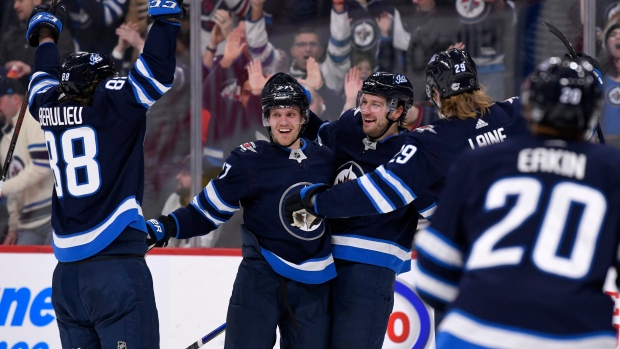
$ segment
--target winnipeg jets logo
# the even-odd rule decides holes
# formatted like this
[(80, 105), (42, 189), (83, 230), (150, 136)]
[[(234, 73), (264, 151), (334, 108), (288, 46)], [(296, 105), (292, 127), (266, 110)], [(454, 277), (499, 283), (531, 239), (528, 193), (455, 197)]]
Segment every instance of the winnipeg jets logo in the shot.
[(364, 171), (362, 169), (356, 162), (350, 161), (340, 166), (336, 172), (337, 174), (334, 180), (334, 185), (340, 184), (344, 183), (348, 181), (354, 180), (364, 175)]
[(434, 129), (434, 125), (425, 125), (427, 126), (422, 126), (415, 129), (414, 130), (414, 131), (422, 133), (426, 131), (431, 132), (435, 134), (437, 134), (437, 133)]
[(609, 89), (607, 93), (607, 97), (610, 103), (614, 106), (620, 106), (620, 87), (618, 86), (612, 87), (614, 88)]
[(367, 19), (363, 19), (356, 22), (351, 26), (352, 32), (352, 36), (354, 45), (359, 49), (363, 51), (370, 49), (374, 47), (378, 37), (375, 31), (374, 20)]
[(103, 58), (98, 54), (91, 54), (90, 59), (90, 64), (93, 65), (97, 64), (98, 63), (103, 61)]
[(239, 145), (239, 146), (242, 152), (248, 151), (248, 150), (253, 152), (256, 153), (256, 149), (255, 151), (256, 146), (254, 142), (248, 142), (250, 143), (246, 143)]
[(481, 21), (487, 16), (490, 11), (491, 6), (488, 6), (484, 0), (456, 0), (455, 3), (456, 9), (460, 17), (462, 22), (467, 23), (476, 23)]

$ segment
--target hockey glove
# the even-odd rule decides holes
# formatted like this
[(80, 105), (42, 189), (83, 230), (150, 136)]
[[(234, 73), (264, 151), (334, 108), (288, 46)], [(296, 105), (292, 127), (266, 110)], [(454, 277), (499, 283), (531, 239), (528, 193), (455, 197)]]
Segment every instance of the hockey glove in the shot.
[(33, 8), (30, 18), (26, 35), (26, 38), (29, 45), (33, 47), (38, 47), (39, 43), (39, 30), (42, 28), (47, 28), (51, 31), (55, 43), (57, 43), (67, 18), (65, 5), (61, 2), (54, 6), (46, 4), (38, 5)]
[(149, 252), (153, 247), (164, 247), (167, 245), (170, 238), (176, 236), (176, 224), (175, 219), (168, 215), (162, 215), (157, 219), (151, 219), (146, 222), (148, 232), (147, 243)]
[(187, 10), (183, 6), (183, 0), (150, 0), (148, 6), (148, 14), (153, 20), (171, 18), (184, 18), (187, 14)]
[(316, 217), (323, 217), (316, 213), (314, 209), (313, 196), (331, 187), (322, 183), (317, 183), (303, 188), (299, 191), (292, 194), (285, 199), (285, 215), (288, 223), (294, 226), (298, 226), (299, 217), (303, 216), (305, 214), (310, 214)]

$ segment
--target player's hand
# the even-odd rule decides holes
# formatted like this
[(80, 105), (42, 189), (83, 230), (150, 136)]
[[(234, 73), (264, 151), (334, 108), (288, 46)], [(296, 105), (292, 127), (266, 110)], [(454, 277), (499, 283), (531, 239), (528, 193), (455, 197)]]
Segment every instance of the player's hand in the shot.
[(187, 16), (187, 11), (183, 5), (183, 0), (150, 0), (148, 7), (148, 15), (154, 20), (160, 19), (179, 18), (183, 18)]
[(38, 5), (34, 7), (31, 13), (26, 36), (27, 41), (30, 46), (35, 47), (39, 47), (39, 29), (46, 28), (50, 30), (55, 43), (57, 43), (59, 36), (63, 29), (67, 17), (66, 13), (66, 9), (62, 1), (55, 6), (53, 6), (46, 4)]
[(176, 236), (176, 223), (175, 219), (168, 215), (163, 215), (156, 219), (151, 219), (146, 222), (148, 232), (148, 236), (146, 242), (148, 246), (148, 250), (150, 250), (154, 247), (165, 247), (168, 243), (169, 239)]
[(308, 213), (316, 217), (321, 217), (314, 209), (314, 203), (313, 196), (331, 187), (330, 186), (322, 183), (317, 183), (303, 188), (299, 191), (292, 194), (285, 199), (285, 216), (290, 225), (297, 226), (298, 222), (296, 224), (295, 215), (297, 215), (298, 221), (301, 214)]

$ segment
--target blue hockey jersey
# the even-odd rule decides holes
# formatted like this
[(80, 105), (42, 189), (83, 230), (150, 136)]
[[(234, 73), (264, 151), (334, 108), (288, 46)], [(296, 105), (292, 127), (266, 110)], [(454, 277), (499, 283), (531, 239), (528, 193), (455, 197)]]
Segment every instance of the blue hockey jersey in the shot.
[(309, 184), (318, 183), (328, 183), (334, 170), (332, 152), (326, 147), (302, 139), (302, 149), (293, 150), (265, 141), (259, 141), (242, 144), (233, 151), (227, 159), (219, 176), (210, 182), (193, 200), (188, 206), (178, 209), (171, 214), (177, 222), (177, 238), (182, 239), (207, 234), (232, 217), (234, 212), (243, 206), (244, 228), (255, 236), (261, 249), (261, 253), (276, 273), (296, 281), (312, 284), (323, 283), (334, 277), (336, 273), (331, 252), (329, 226), (321, 219), (310, 221), (302, 228), (295, 228), (287, 222), (283, 203), (287, 196)]
[(149, 107), (171, 87), (176, 64), (176, 39), (180, 26), (176, 23), (158, 20), (154, 22), (145, 44), (144, 50), (127, 78), (110, 78), (97, 84), (93, 106), (83, 106), (73, 101), (58, 103), (61, 93), (56, 89), (59, 85), (60, 61), (56, 44), (46, 43), (38, 47), (35, 60), (35, 72), (31, 78), (29, 94), (29, 110), (45, 132), (51, 167), (55, 178), (55, 189), (52, 205), (53, 247), (57, 259), (62, 262), (78, 261), (97, 254), (118, 238), (132, 243), (119, 244), (119, 249), (107, 253), (146, 253), (145, 235), (140, 232), (135, 236), (118, 236), (128, 226), (147, 233), (140, 205), (144, 188), (144, 163), (143, 146), (146, 129), (146, 113)]
[[(427, 194), (412, 204), (383, 215), (372, 215), (342, 219), (330, 219), (332, 233), (332, 252), (335, 258), (353, 261), (390, 268), (398, 274), (410, 270), (413, 235), (416, 231), (418, 219), (418, 211), (426, 218), (430, 218), (435, 208), (434, 199)], [(406, 131), (377, 142), (371, 142), (363, 132), (362, 118), (359, 109), (351, 109), (343, 113), (337, 121), (323, 123), (318, 130), (318, 141), (334, 151), (336, 173), (332, 182), (336, 185), (356, 179), (386, 163), (398, 152), (405, 141)], [(311, 121), (318, 118), (312, 114)]]
[(380, 166), (374, 171), (352, 181), (334, 187), (315, 196), (315, 212), (329, 218), (358, 216), (390, 212), (411, 202), (420, 194), (427, 192), (441, 199), (441, 189), (443, 185), (443, 177), (449, 165), (464, 151), (504, 141), (508, 137), (526, 133), (525, 121), (520, 116), (520, 102), (517, 97), (503, 102), (496, 102), (484, 117), (465, 119), (452, 118), (438, 120), (426, 126), (419, 127), (408, 134), (400, 152), (393, 157), (386, 166)]
[(573, 142), (530, 136), (512, 139), (503, 144), (475, 151), (462, 157), (448, 175), (444, 194), (447, 199), (441, 202), (431, 226), (422, 232), (416, 241), (419, 274), (415, 281), (418, 292), (433, 307), (449, 310), (438, 330), (438, 348), (456, 348), (464, 341), (486, 347), (519, 348), (615, 348), (614, 331), (612, 325), (613, 301), (601, 290), (609, 268), (620, 266), (618, 252), (620, 236), (620, 152), (609, 147), (582, 142)]

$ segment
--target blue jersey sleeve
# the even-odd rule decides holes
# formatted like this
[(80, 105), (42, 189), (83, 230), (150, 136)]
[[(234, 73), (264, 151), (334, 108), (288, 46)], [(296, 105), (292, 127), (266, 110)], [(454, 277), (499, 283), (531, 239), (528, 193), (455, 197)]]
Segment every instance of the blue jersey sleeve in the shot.
[(37, 49), (35, 53), (35, 60), (34, 69), (35, 73), (31, 76), (29, 86), (28, 97), (29, 110), (38, 122), (38, 107), (53, 97), (57, 98), (60, 93), (55, 90), (59, 85), (60, 68), (61, 69), (59, 53), (56, 44), (50, 42), (41, 44)]
[(446, 305), (455, 300), (458, 294), (458, 285), (462, 276), (465, 248), (463, 238), (459, 238), (462, 225), (462, 208), (465, 207), (472, 176), (469, 167), (468, 157), (464, 156), (452, 167), (447, 177), (444, 194), (448, 199), (442, 201), (432, 219), (431, 226), (420, 232), (415, 241), (415, 248), (418, 253), (416, 287), (419, 295), (424, 299), (426, 303), (437, 309), (445, 309)]
[[(431, 146), (421, 147), (418, 140), (410, 134), (401, 149), (386, 166), (381, 165), (374, 171), (356, 179), (334, 187), (316, 196), (315, 205), (316, 212), (326, 217), (333, 218), (338, 218), (390, 212), (415, 200), (419, 194), (426, 192), (432, 184), (442, 178), (444, 166), (441, 153), (445, 151), (439, 141)], [(433, 142), (425, 142), (426, 145)]]
[(227, 221), (231, 218), (235, 211), (240, 210), (239, 202), (248, 192), (248, 172), (243, 161), (243, 156), (236, 151), (233, 151), (224, 164), (223, 169), (216, 179), (211, 180), (208, 184), (199, 194), (195, 196), (191, 203), (185, 207), (177, 210), (172, 213), (177, 222), (177, 238), (183, 239), (206, 234), (215, 229), (221, 224)]
[(139, 56), (127, 79), (135, 101), (145, 108), (149, 108), (156, 101), (167, 91), (171, 88), (174, 79), (174, 75), (176, 67), (176, 39), (180, 28), (180, 24), (163, 20), (157, 20), (153, 24), (149, 32), (143, 51)]

